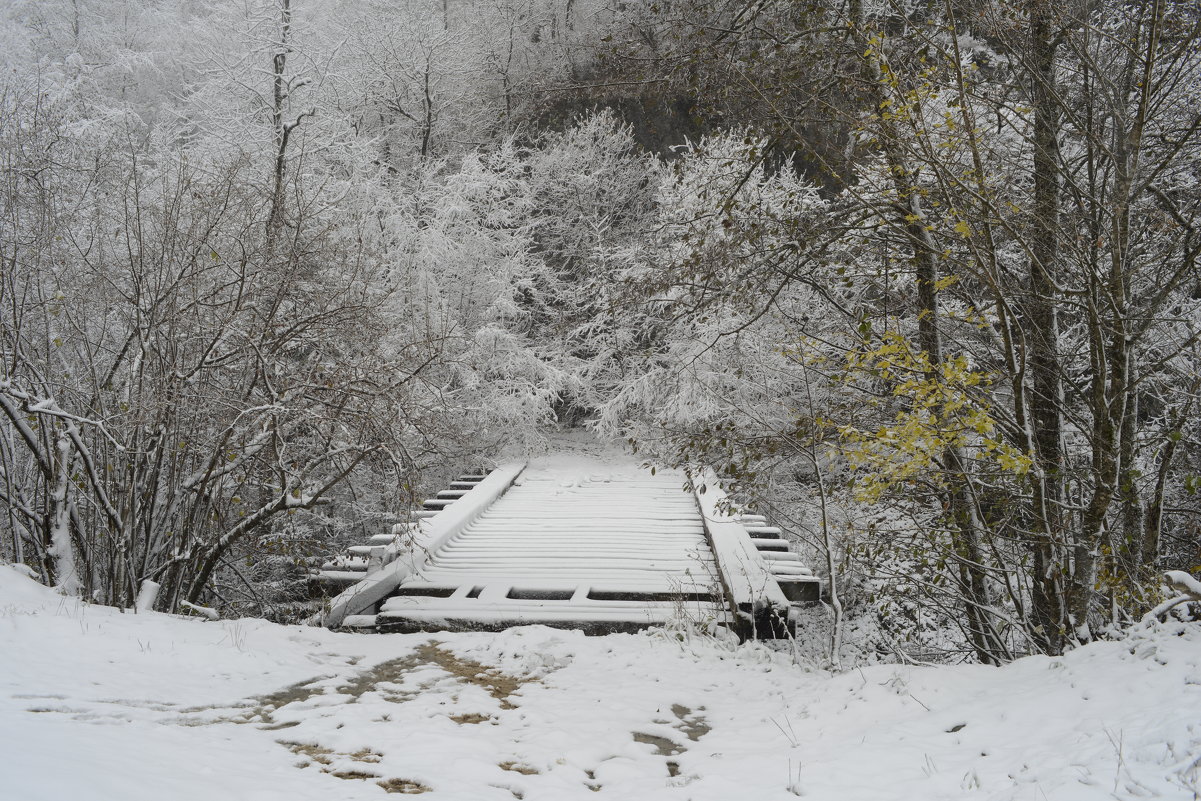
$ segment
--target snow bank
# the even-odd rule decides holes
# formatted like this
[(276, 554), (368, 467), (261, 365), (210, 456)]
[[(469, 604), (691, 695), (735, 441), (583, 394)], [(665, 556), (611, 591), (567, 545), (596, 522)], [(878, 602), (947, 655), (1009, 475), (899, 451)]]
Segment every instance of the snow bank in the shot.
[(4, 801), (153, 801), (381, 799), (391, 791), (423, 791), (428, 799), (484, 800), (663, 799), (702, 801), (814, 799), (880, 801), (888, 799), (1196, 799), (1201, 772), (1201, 630), (1178, 623), (1159, 625), (1125, 642), (1098, 643), (1057, 659), (1029, 658), (1004, 668), (878, 666), (837, 676), (797, 667), (776, 652), (657, 632), (594, 638), (541, 627), (525, 627), (495, 634), (355, 635), (248, 620), (214, 622), (88, 606), (40, 586), (13, 568), (0, 566), (0, 798)]

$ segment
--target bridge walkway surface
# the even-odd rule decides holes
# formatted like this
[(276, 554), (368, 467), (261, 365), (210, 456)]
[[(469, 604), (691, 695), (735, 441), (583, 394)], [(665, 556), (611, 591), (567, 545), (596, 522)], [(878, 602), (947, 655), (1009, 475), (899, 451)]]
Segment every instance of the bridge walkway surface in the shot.
[(720, 490), (713, 486), (698, 490), (679, 470), (652, 471), (634, 463), (592, 460), (576, 455), (503, 465), (489, 473), (463, 476), (418, 513), (418, 519), (326, 566), (322, 576), (331, 583), (354, 583), (334, 600), (326, 617), (326, 625), (382, 631), (491, 630), (532, 623), (582, 629), (591, 633), (631, 630), (681, 621), (729, 626), (744, 636), (779, 636), (788, 629), (792, 601), (816, 599), (818, 584), (778, 531), (757, 515), (732, 515), (722, 507)]
[(460, 533), (431, 555), (423, 571), (402, 581), (395, 596), (383, 604), (378, 622), (384, 628), (421, 624), (459, 623), (479, 627), (579, 621), (583, 615), (598, 628), (659, 625), (683, 614), (697, 620), (724, 619), (722, 607), (716, 602), (717, 570), (697, 505), (685, 491), (683, 474), (629, 476), (596, 473), (566, 480), (542, 474), (524, 477)]

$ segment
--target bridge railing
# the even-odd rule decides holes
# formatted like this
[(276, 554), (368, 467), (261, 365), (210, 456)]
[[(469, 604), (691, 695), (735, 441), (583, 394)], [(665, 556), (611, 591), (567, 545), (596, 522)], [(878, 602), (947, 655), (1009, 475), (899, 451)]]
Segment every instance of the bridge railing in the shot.
[(372, 614), (375, 606), (391, 594), (404, 579), (416, 573), (425, 563), (431, 553), (462, 531), (509, 489), (527, 465), (523, 462), (503, 464), (491, 472), (471, 489), (439, 513), (410, 527), (407, 535), (396, 538), (378, 558), (385, 565), (342, 592), (332, 600), (329, 609), (323, 616), (323, 625), (332, 629), (341, 625), (351, 615)]
[(706, 470), (692, 480), (694, 494), (701, 511), (707, 537), (717, 563), (727, 601), (736, 616), (736, 632), (742, 639), (784, 637), (790, 628), (789, 613), (791, 603), (780, 587), (768, 564), (756, 547), (749, 532), (730, 510), (728, 497), (711, 470)]

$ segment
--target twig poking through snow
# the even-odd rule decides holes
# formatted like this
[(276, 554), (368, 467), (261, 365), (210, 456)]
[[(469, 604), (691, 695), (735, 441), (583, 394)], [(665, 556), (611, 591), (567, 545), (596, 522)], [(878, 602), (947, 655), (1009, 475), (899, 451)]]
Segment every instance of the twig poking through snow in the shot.
[(215, 610), (211, 608), (197, 605), (182, 599), (180, 606), (190, 610), (210, 620), (214, 621), (219, 620), (219, 613)]

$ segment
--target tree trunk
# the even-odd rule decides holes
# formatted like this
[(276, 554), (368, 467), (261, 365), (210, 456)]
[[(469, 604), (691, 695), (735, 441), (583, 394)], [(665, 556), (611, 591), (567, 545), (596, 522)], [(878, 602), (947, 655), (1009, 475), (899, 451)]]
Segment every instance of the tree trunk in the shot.
[(1033, 561), (1032, 612), (1036, 626), (1036, 641), (1044, 652), (1054, 654), (1062, 652), (1066, 625), (1064, 600), (1062, 596), (1064, 524), (1062, 509), (1062, 393), (1058, 322), (1057, 273), (1060, 199), (1059, 136), (1060, 101), (1056, 89), (1055, 61), (1058, 44), (1050, 23), (1055, 6), (1046, 0), (1040, 0), (1032, 6), (1030, 16), (1030, 77), (1033, 111), (1033, 183), (1032, 232), (1030, 242), (1030, 282), (1024, 334), (1032, 386), (1029, 405), (1034, 447), (1032, 534)]
[[(993, 603), (983, 559), (982, 526), (975, 507), (968, 461), (959, 447), (948, 447), (941, 456), (947, 495), (945, 501), (960, 586), (963, 596), (969, 638), (979, 660), (991, 664), (998, 664), (1005, 649), (992, 624), (990, 613)], [(942, 380), (937, 371), (944, 358), (938, 303), (938, 286), (941, 251), (932, 236), (917, 184), (915, 172), (902, 151), (902, 139), (894, 120), (880, 118), (879, 142), (887, 161), (897, 198), (894, 207), (897, 228), (904, 232), (911, 250), (918, 297), (917, 321), (919, 345), (931, 364), (930, 380)], [(853, 1), (851, 25), (858, 39), (857, 47), (863, 54), (867, 81), (876, 109), (885, 107), (884, 77), (877, 55), (865, 28), (861, 3)]]

